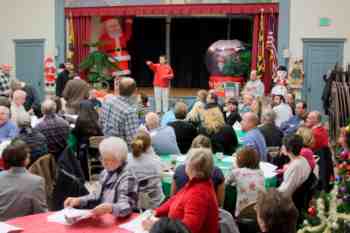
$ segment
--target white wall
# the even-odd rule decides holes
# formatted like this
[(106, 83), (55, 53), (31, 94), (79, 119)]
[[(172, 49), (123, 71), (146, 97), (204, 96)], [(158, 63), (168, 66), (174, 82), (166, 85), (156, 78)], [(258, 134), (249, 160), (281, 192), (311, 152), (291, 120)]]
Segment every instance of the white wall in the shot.
[[(290, 21), (290, 50), (292, 58), (303, 58), (303, 47), (302, 38), (346, 38), (344, 53), (344, 64), (350, 63), (350, 13), (350, 0), (290, 0), (291, 4)], [(319, 22), (321, 17), (326, 17), (331, 19), (331, 25), (327, 27), (320, 27)]]
[(1, 11), (0, 18), (0, 64), (5, 63), (15, 64), (15, 55), (13, 39), (45, 39), (45, 56), (55, 56), (55, 0), (0, 0), (0, 7)]

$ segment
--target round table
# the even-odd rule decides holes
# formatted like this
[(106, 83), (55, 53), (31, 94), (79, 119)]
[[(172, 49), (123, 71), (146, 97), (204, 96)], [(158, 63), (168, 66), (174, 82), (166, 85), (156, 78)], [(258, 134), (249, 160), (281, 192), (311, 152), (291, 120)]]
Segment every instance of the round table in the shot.
[(73, 225), (64, 225), (57, 223), (48, 222), (47, 217), (53, 213), (44, 213), (40, 214), (26, 216), (13, 219), (6, 222), (6, 223), (25, 229), (20, 233), (132, 233), (132, 232), (119, 228), (118, 229), (118, 225), (124, 223), (134, 217), (138, 215), (136, 214), (129, 218), (121, 220), (116, 218), (111, 215), (105, 215), (98, 219), (87, 219), (77, 223)]

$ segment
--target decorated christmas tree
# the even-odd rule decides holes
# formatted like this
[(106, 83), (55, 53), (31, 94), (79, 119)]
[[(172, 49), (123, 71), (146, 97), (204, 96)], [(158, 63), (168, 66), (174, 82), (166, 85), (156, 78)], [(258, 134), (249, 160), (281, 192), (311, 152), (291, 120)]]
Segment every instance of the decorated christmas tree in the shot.
[(340, 153), (336, 158), (336, 168), (337, 176), (333, 190), (328, 194), (321, 194), (317, 201), (308, 210), (308, 212), (305, 216), (305, 220), (301, 228), (297, 233), (350, 233), (350, 153), (346, 151)]

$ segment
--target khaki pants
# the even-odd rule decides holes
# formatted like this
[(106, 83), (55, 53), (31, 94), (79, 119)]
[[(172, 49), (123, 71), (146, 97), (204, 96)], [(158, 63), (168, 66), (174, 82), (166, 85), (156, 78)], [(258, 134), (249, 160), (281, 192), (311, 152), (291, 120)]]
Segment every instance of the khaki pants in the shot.
[(169, 93), (169, 88), (158, 87), (154, 87), (154, 95), (155, 99), (156, 111), (158, 113), (162, 112), (164, 113), (168, 111)]

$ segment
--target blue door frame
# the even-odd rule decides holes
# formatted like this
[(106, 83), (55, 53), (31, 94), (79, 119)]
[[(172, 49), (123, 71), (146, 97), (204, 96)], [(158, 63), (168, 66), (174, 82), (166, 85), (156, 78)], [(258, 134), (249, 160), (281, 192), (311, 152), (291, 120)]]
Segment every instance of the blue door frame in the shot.
[(12, 41), (14, 41), (15, 47), (15, 60), (16, 74), (16, 78), (29, 84), (36, 89), (40, 99), (43, 99), (45, 93), (44, 92), (44, 47), (45, 39), (16, 39)]
[(324, 87), (325, 83), (322, 77), (337, 64), (343, 65), (343, 61), (344, 45), (346, 39), (320, 38), (304, 38), (303, 41), (303, 52), (304, 64), (305, 80), (304, 84), (303, 93), (308, 104), (309, 109), (316, 110), (323, 112), (321, 97)]

